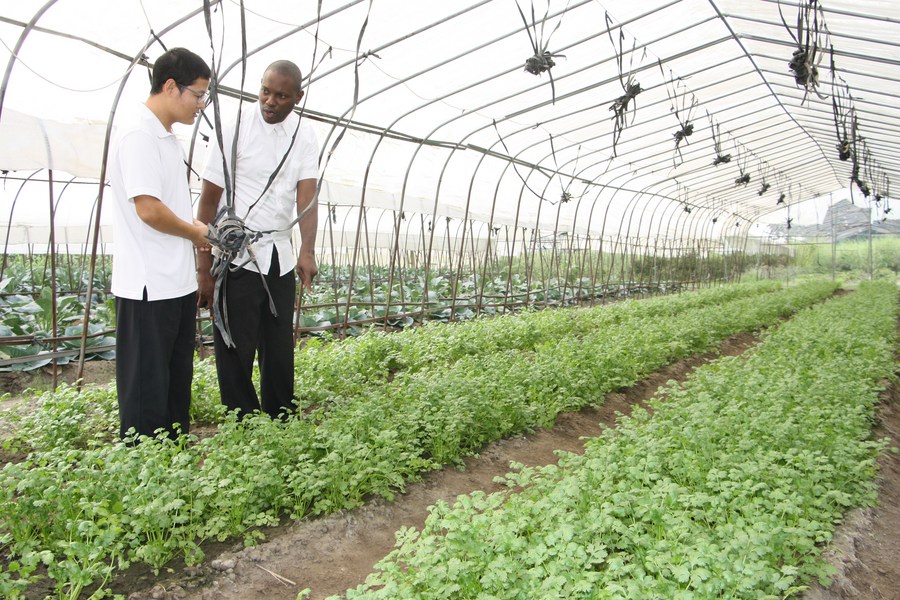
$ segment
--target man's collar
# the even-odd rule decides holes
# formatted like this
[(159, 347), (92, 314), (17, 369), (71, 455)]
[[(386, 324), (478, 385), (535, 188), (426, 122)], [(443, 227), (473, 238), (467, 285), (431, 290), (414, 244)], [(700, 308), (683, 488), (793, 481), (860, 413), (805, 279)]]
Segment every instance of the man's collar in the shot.
[(263, 128), (263, 131), (267, 134), (273, 134), (281, 136), (287, 135), (287, 131), (285, 127), (285, 122), (287, 120), (274, 124), (267, 123), (263, 118), (259, 104), (257, 102), (256, 117)]
[(164, 138), (175, 135), (172, 130), (167, 130), (157, 114), (155, 112), (147, 103), (140, 103), (141, 118), (152, 124), (151, 127), (159, 138)]

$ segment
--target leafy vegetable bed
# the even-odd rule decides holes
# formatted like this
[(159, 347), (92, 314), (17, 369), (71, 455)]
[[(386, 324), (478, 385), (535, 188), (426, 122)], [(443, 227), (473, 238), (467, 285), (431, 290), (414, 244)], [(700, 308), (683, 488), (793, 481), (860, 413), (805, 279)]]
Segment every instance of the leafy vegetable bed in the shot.
[(871, 426), (878, 395), (895, 370), (897, 287), (891, 283), (863, 285), (859, 292), (805, 311), (766, 337), (765, 343), (743, 357), (727, 358), (700, 369), (685, 384), (669, 386), (652, 403), (653, 414), (639, 409), (603, 435), (589, 442), (584, 455), (565, 455), (558, 466), (523, 468), (508, 476), (509, 492), (463, 496), (452, 506), (436, 504), (422, 532), (409, 529), (398, 532), (398, 548), (380, 563), (364, 585), (345, 594), (351, 599), (445, 597), (486, 598), (778, 598), (795, 595), (814, 576), (826, 581), (831, 570), (818, 556), (846, 509), (875, 502), (875, 457), (884, 444), (871, 439)]
[[(259, 535), (256, 526), (272, 524), (285, 512), (296, 518), (355, 506), (371, 493), (389, 497), (424, 470), (457, 460), (493, 439), (552, 422), (558, 412), (596, 402), (605, 392), (638, 380), (643, 374), (685, 355), (706, 350), (730, 334), (762, 327), (827, 297), (836, 287), (831, 283), (812, 283), (775, 292), (765, 285), (744, 286), (567, 313), (544, 312), (496, 320), (471, 323), (444, 329), (428, 328), (407, 337), (365, 336), (352, 345), (317, 346), (298, 354), (298, 390), (319, 391), (306, 413), (283, 422), (257, 417), (237, 423), (230, 416), (222, 423), (219, 434), (208, 439), (146, 440), (135, 448), (105, 441), (103, 430), (83, 428), (111, 412), (89, 410), (85, 401), (65, 422), (73, 425), (55, 439), (43, 431), (27, 442), (36, 449), (25, 462), (7, 465), (0, 474), (0, 538), (7, 569), (0, 574), (0, 593), (15, 598), (43, 571), (54, 582), (58, 596), (77, 598), (86, 586), (103, 586), (118, 570), (137, 560), (158, 568), (179, 554), (190, 563), (202, 560), (201, 541), (244, 535), (249, 542)], [(208, 362), (199, 372), (201, 382), (212, 372)], [(45, 401), (61, 414), (66, 403)], [(196, 388), (212, 396), (211, 385)]]
[[(386, 384), (401, 373), (442, 369), (463, 357), (473, 358), (503, 351), (532, 351), (538, 346), (563, 335), (580, 335), (587, 331), (625, 325), (632, 318), (671, 317), (683, 311), (739, 298), (748, 298), (778, 290), (779, 284), (767, 281), (709, 289), (685, 294), (638, 301), (628, 301), (587, 310), (532, 312), (444, 325), (436, 324), (389, 334), (373, 331), (363, 336), (334, 343), (315, 339), (297, 353), (295, 359), (295, 396), (301, 399), (307, 411), (311, 405), (329, 406)], [(70, 387), (43, 395), (38, 402), (39, 410), (7, 415), (17, 425), (16, 434), (3, 442), (7, 449), (18, 451), (59, 449), (63, 447), (82, 447), (114, 438), (118, 431), (117, 403), (114, 385), (82, 392)], [(224, 419), (212, 357), (195, 363), (192, 391), (191, 422), (218, 422)]]

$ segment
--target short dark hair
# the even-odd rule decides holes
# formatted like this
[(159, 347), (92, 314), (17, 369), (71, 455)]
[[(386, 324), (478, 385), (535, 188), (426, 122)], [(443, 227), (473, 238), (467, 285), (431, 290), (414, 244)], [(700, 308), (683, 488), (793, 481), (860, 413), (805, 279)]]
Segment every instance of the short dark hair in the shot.
[(294, 62), (287, 60), (279, 60), (272, 63), (267, 67), (266, 71), (272, 71), (293, 79), (295, 83), (297, 92), (302, 91), (302, 74), (300, 69)]
[(161, 55), (154, 64), (152, 74), (151, 95), (161, 92), (166, 81), (172, 79), (180, 86), (189, 86), (197, 79), (210, 79), (211, 71), (206, 62), (198, 55), (184, 48), (172, 48)]

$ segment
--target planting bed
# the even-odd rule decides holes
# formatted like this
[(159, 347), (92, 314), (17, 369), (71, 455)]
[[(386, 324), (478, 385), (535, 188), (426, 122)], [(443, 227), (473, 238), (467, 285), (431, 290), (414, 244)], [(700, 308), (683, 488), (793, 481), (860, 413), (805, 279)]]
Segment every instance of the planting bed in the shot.
[[(322, 598), (359, 584), (375, 563), (392, 548), (394, 531), (404, 526), (422, 527), (426, 507), (440, 500), (450, 502), (458, 494), (481, 490), (490, 491), (502, 489), (492, 478), (506, 474), (510, 460), (536, 466), (554, 461), (553, 449), (578, 450), (581, 436), (598, 436), (598, 421), (613, 425), (616, 412), (627, 412), (630, 402), (646, 399), (661, 384), (671, 377), (676, 379), (710, 356), (692, 355), (662, 371), (654, 371), (639, 384), (606, 395), (606, 401), (596, 410), (561, 414), (552, 430), (539, 429), (533, 434), (514, 434), (512, 438), (483, 447), (478, 458), (465, 458), (465, 471), (448, 468), (426, 474), (423, 482), (406, 486), (406, 492), (391, 502), (369, 497), (361, 508), (262, 529), (269, 541), (255, 548), (243, 550), (241, 542), (204, 543), (205, 560), (197, 566), (186, 567), (177, 561), (168, 561), (157, 576), (144, 567), (135, 567), (114, 576), (107, 587), (114, 592), (140, 598), (295, 598), (303, 588), (311, 588), (310, 598)], [(867, 585), (877, 585), (879, 572), (887, 580), (896, 575), (890, 571), (891, 560), (880, 565), (863, 559), (859, 564), (847, 562), (847, 567), (871, 565), (875, 576), (870, 573), (864, 580)], [(725, 343), (722, 353), (735, 354), (752, 339), (746, 333)], [(407, 360), (406, 367), (412, 371), (422, 368)], [(865, 516), (877, 515), (879, 509), (860, 512)], [(852, 538), (860, 549), (865, 547), (857, 536)], [(887, 556), (896, 556), (896, 541)], [(396, 356), (409, 358), (399, 347)], [(39, 585), (31, 593), (39, 594)], [(841, 585), (841, 573), (836, 580)]]
[[(310, 588), (309, 600), (320, 600), (360, 584), (378, 562), (394, 547), (394, 533), (402, 527), (422, 527), (429, 507), (439, 500), (452, 501), (457, 495), (479, 490), (494, 491), (502, 488), (494, 479), (507, 473), (510, 462), (538, 465), (556, 462), (555, 450), (582, 451), (584, 438), (599, 435), (601, 423), (613, 427), (618, 413), (629, 414), (632, 404), (645, 402), (668, 380), (681, 381), (691, 369), (719, 355), (738, 355), (757, 341), (753, 336), (743, 333), (724, 342), (717, 353), (694, 356), (655, 372), (634, 386), (609, 394), (599, 411), (591, 408), (561, 415), (555, 427), (492, 444), (478, 456), (466, 460), (465, 470), (449, 469), (434, 472), (392, 502), (377, 501), (351, 511), (306, 522), (291, 523), (266, 530), (268, 541), (253, 549), (243, 549), (240, 545), (220, 544), (201, 568), (178, 566), (156, 577), (145, 569), (136, 569), (117, 580), (114, 589), (132, 600), (164, 599), (169, 600), (242, 600), (262, 597), (268, 600), (294, 600), (301, 589)], [(835, 547), (829, 559), (840, 570), (831, 589), (815, 585), (804, 597), (810, 600), (832, 600), (850, 598), (868, 600), (900, 598), (900, 454), (886, 452), (880, 459), (879, 507), (855, 510), (837, 533)], [(889, 437), (893, 446), (900, 447), (900, 386), (893, 385), (883, 396), (874, 437)], [(297, 584), (284, 583), (269, 571)], [(234, 564), (230, 571), (219, 569)]]

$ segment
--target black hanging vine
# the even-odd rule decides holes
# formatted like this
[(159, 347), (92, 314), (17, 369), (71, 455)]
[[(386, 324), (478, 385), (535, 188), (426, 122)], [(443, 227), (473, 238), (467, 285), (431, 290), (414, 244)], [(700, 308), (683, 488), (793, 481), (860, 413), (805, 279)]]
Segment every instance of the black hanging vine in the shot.
[(761, 184), (760, 188), (757, 192), (758, 196), (762, 196), (772, 187), (768, 180), (769, 178), (769, 167), (765, 162), (761, 162), (759, 171), (760, 171)]
[(890, 196), (890, 180), (884, 173), (883, 175), (882, 187), (883, 195), (882, 199), (884, 203), (882, 207), (881, 206), (883, 215), (882, 222), (888, 218), (887, 216), (891, 211), (891, 207), (889, 206)]
[[(670, 103), (670, 112), (674, 113), (681, 127), (673, 135), (675, 142), (675, 153), (677, 160), (673, 155), (673, 162), (676, 167), (683, 163), (683, 158), (680, 147), (681, 142), (689, 144), (688, 138), (694, 133), (694, 125), (692, 121), (693, 112), (699, 103), (695, 95), (690, 92), (690, 100), (686, 99), (689, 93), (680, 77), (676, 78), (670, 69), (670, 75), (666, 90)], [(661, 73), (665, 76), (661, 60), (658, 62)]]
[(778, 197), (776, 201), (776, 206), (780, 205), (785, 203), (786, 198), (786, 194), (785, 189), (790, 189), (790, 184), (787, 178), (783, 172), (777, 172), (775, 178), (776, 187), (779, 191)]
[[(517, 161), (512, 157), (503, 137), (500, 133), (496, 120), (492, 120), (492, 124), (497, 135), (500, 143), (509, 158), (508, 159), (515, 173), (522, 183), (525, 188), (540, 199), (543, 200), (543, 195), (535, 190), (527, 183), (526, 178), (520, 174), (517, 168)], [(532, 171), (537, 171), (545, 175), (545, 173), (535, 165), (532, 167)]]
[(737, 155), (737, 160), (740, 176), (735, 179), (735, 186), (745, 186), (749, 184), (751, 177), (747, 170), (747, 163), (749, 159), (747, 150), (742, 150), (739, 143), (735, 142), (735, 148)]
[(707, 110), (707, 115), (710, 123), (711, 134), (716, 155), (713, 162), (713, 166), (730, 163), (732, 157), (731, 154), (724, 154), (722, 148), (722, 140), (720, 130), (720, 125), (714, 121)]
[[(562, 187), (562, 182), (560, 180), (560, 185), (562, 188), (560, 198), (559, 198), (558, 202), (564, 204), (574, 199), (578, 199), (582, 197), (584, 193), (576, 197), (569, 191), (575, 179), (573, 175), (566, 186)], [(553, 159), (557, 174), (560, 174), (560, 168), (557, 159), (555, 146), (552, 135), (550, 135), (549, 140)], [(577, 173), (577, 166), (581, 151), (581, 147), (579, 144), (572, 172)], [(556, 202), (551, 202), (551, 204), (556, 204)]]
[[(552, 101), (555, 105), (555, 86), (551, 69), (556, 65), (554, 58), (565, 58), (564, 54), (552, 53), (548, 50), (551, 37), (561, 25), (562, 19), (558, 20), (556, 25), (547, 37), (543, 37), (546, 23), (549, 16), (550, 6), (548, 1), (547, 10), (540, 22), (540, 32), (538, 28), (538, 22), (535, 15), (535, 10), (533, 1), (531, 7), (531, 22), (528, 21), (519, 3), (515, 2), (525, 26), (534, 54), (526, 59), (524, 70), (534, 75), (540, 75), (544, 72), (548, 73), (551, 87)], [(568, 4), (563, 12), (568, 9)]]
[[(616, 54), (619, 81), (622, 87), (623, 93), (613, 101), (609, 108), (614, 114), (614, 125), (612, 151), (612, 156), (616, 157), (616, 147), (622, 132), (628, 124), (628, 111), (631, 104), (631, 120), (633, 124), (637, 107), (636, 97), (643, 91), (639, 82), (635, 80), (633, 72), (633, 62), (636, 40), (632, 44), (632, 49), (629, 55), (629, 69), (626, 76), (624, 69), (624, 43), (625, 35), (623, 30), (619, 27), (619, 36), (618, 51), (612, 35), (612, 21), (607, 12), (606, 17), (607, 31)], [(646, 49), (644, 49), (644, 57), (646, 54)]]
[(688, 204), (689, 196), (689, 192), (688, 188), (681, 186), (681, 184), (676, 181), (677, 190), (676, 194), (677, 194), (678, 203), (682, 206), (682, 210), (689, 215), (692, 211), (692, 207)]
[(839, 85), (834, 60), (834, 52), (832, 46), (831, 51), (832, 101), (833, 114), (838, 143), (836, 147), (839, 159), (843, 161), (850, 160), (852, 153), (852, 140), (847, 126), (853, 111), (852, 104), (852, 97), (849, 90), (849, 86), (843, 81)]
[(791, 28), (787, 23), (781, 10), (781, 5), (779, 0), (779, 12), (782, 22), (797, 46), (788, 64), (789, 68), (793, 73), (796, 84), (804, 89), (804, 95), (801, 104), (806, 101), (807, 97), (810, 92), (816, 93), (822, 100), (826, 98), (817, 92), (819, 80), (818, 68), (821, 62), (823, 49), (827, 46), (827, 29), (824, 18), (824, 12), (819, 0), (802, 0), (798, 6), (797, 24), (795, 29)]
[(863, 178), (866, 166), (870, 155), (864, 139), (859, 133), (858, 128), (858, 121), (854, 110), (851, 116), (851, 183), (855, 183), (864, 196), (868, 198), (870, 194), (870, 190), (869, 186)]

